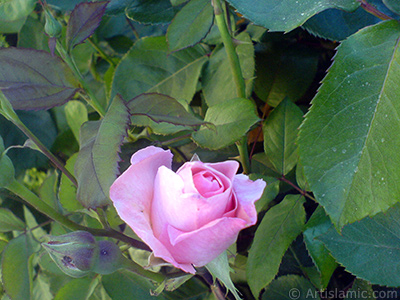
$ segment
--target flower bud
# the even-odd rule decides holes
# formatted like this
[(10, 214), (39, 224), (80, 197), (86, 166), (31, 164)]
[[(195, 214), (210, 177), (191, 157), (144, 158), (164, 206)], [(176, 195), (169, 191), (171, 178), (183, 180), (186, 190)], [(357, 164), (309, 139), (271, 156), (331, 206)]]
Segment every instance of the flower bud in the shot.
[(94, 268), (93, 271), (100, 274), (105, 275), (110, 274), (123, 267), (123, 260), (124, 258), (118, 246), (114, 243), (106, 240), (98, 241), (99, 249), (99, 259), (97, 264)]
[(59, 236), (50, 236), (48, 243), (42, 243), (43, 247), (47, 250), (50, 256), (62, 271), (68, 275), (76, 278), (85, 276), (92, 271), (99, 258), (99, 247), (93, 235), (88, 232), (82, 231), (74, 232)]
[(61, 35), (62, 30), (62, 26), (53, 16), (48, 10), (45, 10), (45, 18), (46, 20), (44, 29), (46, 34), (50, 37), (57, 37)]

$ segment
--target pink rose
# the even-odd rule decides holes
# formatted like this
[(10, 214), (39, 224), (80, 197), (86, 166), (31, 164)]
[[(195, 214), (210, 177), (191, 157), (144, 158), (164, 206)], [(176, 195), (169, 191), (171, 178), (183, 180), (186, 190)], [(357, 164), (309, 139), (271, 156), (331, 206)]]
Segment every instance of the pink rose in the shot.
[(214, 259), (236, 241), (239, 231), (256, 223), (257, 215), (254, 203), (260, 198), (266, 185), (263, 180), (251, 181), (245, 174), (236, 175), (239, 165), (236, 161), (228, 161), (217, 163), (204, 163), (199, 161), (187, 162), (175, 173), (171, 170), (172, 156), (171, 152), (151, 146), (135, 152), (131, 159), (131, 165), (113, 184), (110, 189), (110, 196), (119, 215), (152, 250), (154, 255), (189, 273), (196, 273), (193, 265), (199, 267), (205, 265)]

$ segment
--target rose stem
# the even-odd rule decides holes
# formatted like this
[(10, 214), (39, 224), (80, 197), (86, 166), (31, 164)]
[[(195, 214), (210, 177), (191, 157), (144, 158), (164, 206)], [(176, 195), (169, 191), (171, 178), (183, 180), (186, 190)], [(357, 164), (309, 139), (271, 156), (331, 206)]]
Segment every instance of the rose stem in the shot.
[(16, 180), (15, 179), (12, 183), (5, 187), (5, 188), (19, 197), (36, 209), (38, 211), (42, 213), (51, 219), (72, 230), (81, 230), (89, 232), (96, 236), (101, 236), (114, 238), (129, 244), (134, 247), (142, 250), (151, 251), (149, 247), (145, 244), (130, 237), (125, 235), (122, 233), (112, 229), (96, 229), (80, 225), (72, 221), (65, 216), (61, 214), (42, 200), (26, 187)]
[[(215, 20), (221, 36), (228, 58), (233, 76), (236, 87), (236, 92), (238, 97), (242, 98), (246, 98), (246, 90), (245, 82), (243, 77), (241, 68), (239, 58), (235, 50), (235, 47), (226, 22), (223, 12), (222, 6), (220, 0), (212, 0), (212, 4), (214, 8)], [(244, 174), (248, 174), (250, 171), (250, 163), (248, 154), (247, 143), (247, 136), (243, 136), (240, 141), (236, 142)]]

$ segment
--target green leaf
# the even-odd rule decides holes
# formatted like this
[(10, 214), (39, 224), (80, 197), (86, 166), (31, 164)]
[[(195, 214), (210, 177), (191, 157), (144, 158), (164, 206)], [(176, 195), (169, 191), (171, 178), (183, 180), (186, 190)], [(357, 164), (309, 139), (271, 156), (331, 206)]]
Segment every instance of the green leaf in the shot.
[(40, 22), (40, 18), (35, 14), (30, 14), (25, 23), (19, 32), (18, 37), (18, 48), (31, 48), (39, 50), (45, 50), (49, 51), (48, 42), (48, 38), (44, 33), (43, 35), (44, 29), (44, 25)]
[(38, 273), (33, 283), (32, 300), (38, 300), (53, 299), (53, 296), (50, 289), (50, 284), (48, 278), (40, 273)]
[(23, 234), (9, 242), (3, 251), (1, 264), (2, 266), (2, 282), (8, 296), (14, 300), (31, 300), (31, 292), (32, 282), (30, 262), (29, 258), (33, 252), (30, 239), (27, 235)]
[(324, 208), (337, 228), (350, 223), (386, 210), (400, 199), (400, 178), (397, 174), (400, 167), (400, 159), (392, 152), (400, 147), (400, 140), (393, 137), (400, 133), (400, 124), (397, 107), (400, 99), (400, 91), (397, 87), (397, 79), (400, 75), (400, 54), (399, 47), (400, 25), (395, 21), (389, 21), (372, 26), (358, 32), (344, 41), (338, 49), (334, 63), (325, 79), (301, 128), (298, 142), (300, 159), (303, 165), (306, 177), (317, 200)]
[(345, 300), (362, 300), (366, 299), (369, 300), (373, 300), (377, 299), (374, 296), (374, 291), (371, 284), (363, 280), (356, 278), (354, 282), (352, 287), (347, 292), (347, 296)]
[(255, 234), (254, 240), (249, 253), (247, 265), (247, 276), (249, 285), (254, 296), (257, 298), (261, 290), (269, 284), (274, 278), (278, 271), (283, 256), (290, 245), (293, 241), (303, 230), (305, 219), (305, 211), (303, 206), (304, 198), (299, 195), (287, 195), (282, 202), (270, 209), (264, 216)]
[(309, 185), (306, 178), (305, 179), (304, 168), (303, 166), (299, 161), (296, 166), (296, 181), (298, 185), (301, 189), (306, 191), (310, 191)]
[(93, 283), (96, 279), (88, 277), (84, 277), (86, 278), (81, 278), (73, 279), (63, 286), (60, 289), (55, 296), (53, 300), (69, 300), (84, 299), (88, 299), (92, 293), (94, 289)]
[[(0, 174), (2, 175), (0, 178), (0, 188), (5, 187), (11, 183), (14, 179), (15, 172), (13, 164), (9, 157), (4, 153), (5, 150), (3, 140), (1, 136), (0, 137)], [(0, 96), (1, 98), (1, 93)]]
[[(236, 88), (228, 58), (224, 48), (217, 48), (212, 54), (209, 62), (204, 71), (202, 80), (203, 86), (203, 94), (208, 105), (211, 106), (224, 102), (224, 101), (238, 96), (236, 90)], [(254, 48), (250, 36), (246, 33), (242, 33), (235, 38), (242, 42), (235, 48), (238, 55), (243, 75), (246, 85), (246, 95), (249, 97), (252, 91), (255, 68), (254, 55)]]
[(313, 214), (309, 220), (306, 225), (306, 229), (303, 234), (304, 238), (304, 241), (310, 256), (320, 274), (321, 281), (321, 285), (320, 289), (324, 290), (327, 286), (332, 275), (337, 266), (335, 259), (331, 255), (325, 246), (321, 241), (317, 240), (317, 237), (323, 234), (330, 228), (332, 224), (329, 218), (325, 213), (322, 207), (319, 206)]
[(119, 149), (123, 139), (126, 134), (126, 128), (129, 121), (129, 116), (128, 109), (120, 96), (116, 96), (113, 101), (103, 120), (87, 122), (82, 126), (80, 138), (81, 144), (80, 150), (75, 165), (75, 172), (78, 183), (77, 198), (84, 207), (94, 209), (109, 204), (109, 189), (118, 174)]
[(14, 48), (4, 48), (0, 50), (0, 88), (15, 109), (31, 110), (48, 109), (52, 107), (60, 105), (71, 99), (78, 90), (76, 82), (71, 71), (58, 56), (53, 56), (48, 52), (30, 49)]
[(279, 192), (279, 186), (280, 182), (277, 178), (256, 174), (252, 173), (254, 174), (249, 174), (249, 178), (254, 181), (258, 179), (263, 179), (267, 184), (260, 199), (255, 203), (256, 207), (256, 209), (258, 213), (267, 208), (269, 204), (273, 201), (278, 194)]
[(76, 6), (72, 12), (68, 23), (66, 35), (66, 47), (70, 50), (91, 36), (99, 25), (102, 17), (105, 11), (108, 1), (102, 1), (96, 2), (81, 3)]
[(254, 90), (257, 95), (271, 106), (275, 107), (286, 97), (295, 102), (303, 96), (312, 83), (316, 74), (320, 54), (311, 48), (303, 45), (297, 45), (285, 40), (286, 35), (279, 35), (277, 41), (273, 40), (274, 36), (276, 40), (277, 34), (266, 34), (266, 42), (270, 45), (263, 51), (257, 51), (256, 56), (256, 76)]
[(12, 211), (8, 210), (9, 209), (0, 208), (0, 232), (8, 232), (16, 230), (17, 231), (24, 231), (25, 229), (25, 224), (18, 218), (14, 215)]
[[(76, 193), (77, 189), (68, 177), (63, 173), (61, 176), (61, 181), (59, 191), (59, 200), (63, 208), (71, 212), (78, 210), (83, 208), (80, 202), (76, 198)], [(65, 167), (69, 172), (74, 173), (74, 167), (79, 153), (76, 153), (70, 157), (67, 161)]]
[(396, 0), (382, 0), (385, 5), (392, 11), (397, 14), (400, 15), (400, 3)]
[(400, 279), (398, 275), (398, 271), (400, 267), (400, 229), (399, 225), (400, 211), (400, 205), (398, 204), (385, 213), (380, 213), (372, 218), (365, 218), (358, 222), (344, 226), (340, 235), (333, 226), (324, 234), (318, 237), (326, 246), (339, 263), (343, 265), (347, 270), (355, 275), (359, 278), (364, 279), (373, 284), (376, 284), (395, 287), (400, 286)]
[(207, 270), (212, 274), (214, 278), (216, 278), (222, 282), (228, 290), (229, 291), (233, 294), (236, 300), (240, 300), (241, 298), (238, 293), (231, 279), (230, 274), (230, 268), (228, 260), (227, 252), (225, 251), (220, 255), (212, 261), (206, 265)]
[(228, 0), (241, 14), (255, 24), (265, 27), (271, 31), (283, 31), (288, 32), (303, 24), (308, 19), (314, 15), (328, 8), (337, 8), (349, 11), (355, 10), (359, 5), (358, 1), (354, 0), (339, 0), (335, 1), (327, 0), (314, 0), (304, 1), (283, 0), (278, 2), (275, 0), (262, 0), (254, 2), (251, 2), (243, 0)]
[(33, 11), (37, 0), (15, 0), (11, 1), (7, 0), (0, 0), (0, 33), (17, 33), (21, 28), (24, 24), (28, 15)]
[(161, 299), (165, 299), (162, 295), (155, 297), (150, 294), (150, 291), (155, 288), (149, 281), (142, 277), (133, 273), (128, 271), (124, 271), (120, 270), (113, 273), (113, 274), (102, 276), (102, 282), (105, 289), (110, 297), (114, 300), (126, 300), (127, 295), (135, 295), (136, 299), (146, 300)]
[(302, 300), (315, 299), (320, 300), (319, 293), (307, 279), (301, 276), (295, 275), (289, 275), (285, 276), (282, 276), (271, 282), (264, 293), (261, 298), (263, 300), (271, 300), (269, 299), (278, 300)]
[(57, 210), (60, 210), (59, 202), (57, 196), (56, 192), (59, 182), (59, 178), (57, 173), (55, 172), (50, 172), (49, 176), (46, 177), (43, 182), (41, 186), (39, 191), (39, 195), (40, 199), (47, 203), (50, 206)]
[(201, 126), (200, 130), (192, 134), (192, 137), (196, 143), (203, 147), (215, 150), (229, 146), (245, 135), (252, 125), (259, 121), (258, 117), (255, 113), (255, 106), (250, 100), (242, 98), (234, 98), (211, 107), (207, 110), (204, 121), (215, 125), (215, 129), (208, 126)]
[[(142, 94), (136, 97), (127, 103), (131, 116), (144, 116), (157, 123), (166, 122), (175, 125), (179, 125), (191, 127), (196, 127), (205, 123), (205, 122), (197, 118), (186, 110), (179, 102), (169, 96), (155, 93), (148, 94)], [(133, 118), (132, 123), (139, 126), (147, 125), (140, 122), (141, 119)]]
[(212, 6), (210, 0), (191, 0), (179, 11), (169, 26), (166, 37), (171, 51), (175, 51), (189, 47), (190, 47), (200, 42), (208, 33), (210, 31), (213, 24), (214, 15)]
[(84, 123), (88, 121), (88, 114), (86, 106), (81, 102), (79, 101), (69, 101), (65, 107), (64, 108), (67, 122), (73, 133), (77, 141), (79, 142), (79, 132), (82, 125)]
[(170, 0), (134, 0), (126, 9), (126, 13), (127, 17), (138, 22), (146, 24), (162, 24), (169, 23), (173, 18), (175, 14), (175, 9), (171, 4)]
[(115, 72), (112, 90), (112, 95), (121, 94), (123, 98), (128, 100), (137, 96), (142, 93), (157, 93), (164, 94), (176, 99), (183, 99), (189, 103), (192, 99), (195, 93), (201, 69), (203, 65), (207, 60), (205, 51), (200, 47), (194, 47), (170, 54), (168, 48), (165, 37), (148, 37), (137, 41), (131, 50), (127, 53), (118, 66)]
[(302, 27), (314, 35), (327, 39), (338, 41), (342, 41), (359, 30), (367, 26), (375, 24), (381, 21), (380, 19), (360, 7), (352, 13), (337, 9), (328, 9), (316, 15), (307, 21)]
[(275, 171), (276, 171), (280, 174), (285, 175), (291, 171), (298, 161), (297, 146), (295, 143), (297, 136), (297, 131), (303, 119), (303, 114), (299, 107), (287, 98), (285, 98), (269, 115), (263, 124), (264, 144), (264, 150)]

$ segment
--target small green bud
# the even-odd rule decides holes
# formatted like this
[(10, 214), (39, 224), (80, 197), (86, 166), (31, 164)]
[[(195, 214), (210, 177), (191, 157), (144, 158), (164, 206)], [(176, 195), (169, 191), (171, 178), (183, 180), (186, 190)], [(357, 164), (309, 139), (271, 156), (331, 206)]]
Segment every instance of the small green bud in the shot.
[(62, 26), (53, 16), (48, 10), (45, 10), (45, 18), (46, 20), (44, 29), (46, 34), (50, 37), (57, 37), (61, 35), (62, 30)]
[(93, 271), (93, 269), (99, 258), (99, 247), (96, 240), (91, 233), (84, 231), (78, 231), (59, 236), (50, 236), (48, 243), (42, 243), (43, 246), (47, 251), (53, 260), (63, 272), (70, 276), (78, 278), (86, 275)]
[(98, 262), (93, 271), (100, 274), (105, 275), (110, 274), (123, 267), (123, 259), (125, 259), (120, 250), (118, 246), (114, 243), (106, 240), (98, 241), (99, 249), (99, 258)]

